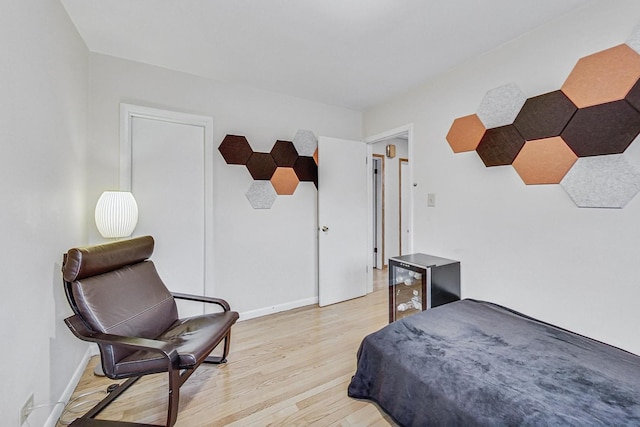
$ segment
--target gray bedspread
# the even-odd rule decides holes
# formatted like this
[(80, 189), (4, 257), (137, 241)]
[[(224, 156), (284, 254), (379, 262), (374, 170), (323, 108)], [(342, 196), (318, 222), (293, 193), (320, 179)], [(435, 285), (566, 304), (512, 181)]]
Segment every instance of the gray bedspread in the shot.
[(373, 400), (401, 426), (562, 426), (640, 426), (640, 357), (622, 350), (528, 317), (495, 304), (467, 299), (428, 310), (393, 323), (366, 337), (359, 348), (357, 370), (348, 388), (349, 397)]

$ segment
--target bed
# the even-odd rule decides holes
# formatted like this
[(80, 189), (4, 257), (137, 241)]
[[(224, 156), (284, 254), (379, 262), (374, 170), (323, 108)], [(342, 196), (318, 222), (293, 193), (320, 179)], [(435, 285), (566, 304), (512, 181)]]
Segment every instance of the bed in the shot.
[(477, 300), (465, 299), (421, 312), (392, 323), (363, 339), (357, 354), (357, 370), (348, 387), (348, 396), (374, 401), (401, 426), (585, 426), (600, 425), (615, 426), (640, 426), (640, 357), (636, 355), (537, 320), (495, 304)]

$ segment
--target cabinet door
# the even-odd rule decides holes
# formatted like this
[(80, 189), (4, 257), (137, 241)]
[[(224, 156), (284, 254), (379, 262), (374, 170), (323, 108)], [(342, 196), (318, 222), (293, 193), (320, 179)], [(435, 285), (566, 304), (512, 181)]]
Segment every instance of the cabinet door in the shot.
[(389, 273), (389, 321), (391, 322), (419, 312), (427, 308), (427, 302), (428, 302), (426, 289), (427, 275), (425, 270), (417, 267), (394, 263), (390, 260)]

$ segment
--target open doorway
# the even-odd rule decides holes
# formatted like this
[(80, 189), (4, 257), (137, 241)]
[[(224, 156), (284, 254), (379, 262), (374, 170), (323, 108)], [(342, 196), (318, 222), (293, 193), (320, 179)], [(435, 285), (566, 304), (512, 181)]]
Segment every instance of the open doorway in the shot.
[[(371, 167), (371, 208), (371, 253), (374, 260), (374, 269), (384, 269), (388, 264), (388, 258), (411, 252), (412, 246), (412, 193), (411, 170), (409, 161), (411, 148), (412, 126), (408, 125), (367, 139), (370, 149)], [(374, 169), (378, 169), (378, 178), (374, 174)]]

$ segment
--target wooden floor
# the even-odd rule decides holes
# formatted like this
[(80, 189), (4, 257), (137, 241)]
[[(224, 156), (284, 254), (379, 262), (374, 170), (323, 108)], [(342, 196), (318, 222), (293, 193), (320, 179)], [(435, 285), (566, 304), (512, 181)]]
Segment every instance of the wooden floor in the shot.
[[(349, 398), (346, 393), (348, 384), (355, 371), (357, 349), (363, 337), (388, 323), (388, 299), (385, 269), (375, 275), (374, 292), (364, 297), (321, 308), (314, 305), (255, 319), (238, 322), (233, 328), (231, 346), (228, 363), (221, 365), (202, 365), (181, 388), (180, 405), (176, 427), (226, 426), (395, 426), (393, 422), (374, 404)], [(105, 410), (98, 418), (156, 424), (165, 423), (167, 385), (165, 373), (143, 378)], [(94, 357), (87, 368), (72, 398), (83, 395), (78, 402), (101, 398), (106, 387), (115, 381), (94, 376), (93, 369), (99, 358)], [(63, 414), (61, 421), (69, 421), (75, 417), (71, 414)]]

